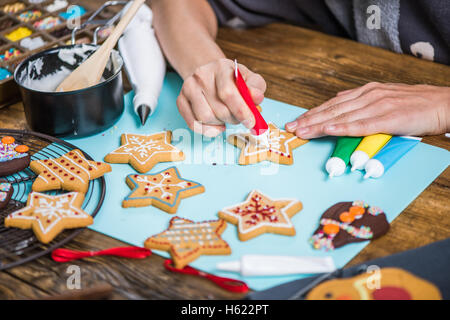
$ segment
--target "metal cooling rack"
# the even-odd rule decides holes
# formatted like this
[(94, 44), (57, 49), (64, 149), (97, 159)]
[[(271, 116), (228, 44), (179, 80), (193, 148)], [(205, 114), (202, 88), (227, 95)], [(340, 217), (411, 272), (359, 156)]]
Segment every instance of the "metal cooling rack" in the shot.
[[(73, 229), (67, 230), (58, 235), (53, 241), (47, 244), (43, 244), (38, 241), (31, 230), (24, 230), (16, 228), (6, 228), (4, 225), (4, 218), (9, 214), (24, 207), (26, 204), (28, 194), (31, 190), (31, 184), (37, 176), (28, 168), (18, 173), (7, 177), (2, 177), (3, 180), (7, 180), (13, 184), (14, 192), (11, 200), (6, 207), (0, 211), (0, 270), (7, 269), (33, 260), (50, 253), (55, 249), (62, 246), (71, 240), (86, 228)], [(7, 135), (13, 137), (21, 144), (27, 145), (30, 149), (31, 160), (38, 160), (35, 154), (39, 153), (40, 157), (51, 158), (57, 158), (78, 147), (59, 139), (35, 132), (16, 130), (0, 129), (0, 138)], [(88, 212), (94, 217), (98, 212), (104, 200), (106, 189), (106, 185), (103, 177), (94, 181), (90, 181), (89, 188), (86, 194), (83, 209), (92, 204), (93, 195), (99, 194), (98, 201), (93, 212)], [(52, 195), (64, 193), (62, 190), (52, 191), (47, 193)], [(93, 160), (90, 156), (81, 150), (87, 160)]]

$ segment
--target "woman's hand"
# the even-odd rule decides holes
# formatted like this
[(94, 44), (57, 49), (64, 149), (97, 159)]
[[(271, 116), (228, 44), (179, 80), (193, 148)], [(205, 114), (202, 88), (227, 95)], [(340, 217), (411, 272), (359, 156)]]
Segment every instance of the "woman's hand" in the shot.
[(305, 113), (292, 122), (286, 124), (286, 130), (292, 132), (304, 139), (309, 139), (327, 135), (340, 136), (364, 136), (377, 133), (385, 133), (395, 135), (414, 135), (418, 136), (439, 134), (450, 131), (450, 87), (441, 87), (426, 85), (384, 84), (372, 82), (358, 88), (344, 91), (339, 93), (333, 98), (321, 105)]
[[(233, 124), (242, 123), (248, 128), (252, 128), (255, 122), (254, 117), (250, 110), (241, 96), (235, 84), (234, 75), (234, 62), (228, 59), (220, 59), (197, 68), (192, 75), (188, 76), (184, 81), (183, 87), (177, 100), (177, 105), (180, 113), (191, 130), (212, 137), (216, 136), (225, 130), (225, 123), (231, 123)], [(239, 64), (239, 69), (246, 83), (249, 88), (254, 101), (257, 105), (262, 102), (266, 88), (266, 84), (263, 78), (259, 75), (251, 71), (243, 65)]]

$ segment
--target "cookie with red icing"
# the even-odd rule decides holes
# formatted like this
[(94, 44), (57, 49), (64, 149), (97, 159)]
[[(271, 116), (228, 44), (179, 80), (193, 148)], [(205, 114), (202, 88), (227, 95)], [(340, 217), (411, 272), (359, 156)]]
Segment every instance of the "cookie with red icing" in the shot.
[(43, 243), (49, 243), (60, 233), (65, 229), (78, 228), (87, 226), (93, 223), (93, 217), (81, 209), (84, 199), (84, 194), (73, 192), (54, 196), (33, 192), (28, 195), (27, 206), (8, 215), (5, 219), (4, 223), (6, 227), (12, 227), (24, 229), (32, 229), (38, 240)]
[(12, 184), (5, 180), (0, 180), (0, 210), (7, 206), (7, 205), (11, 198), (14, 191)]
[(245, 201), (236, 205), (222, 209), (218, 214), (220, 218), (237, 225), (239, 240), (245, 241), (253, 238), (265, 233), (273, 233), (283, 235), (292, 236), (296, 234), (295, 228), (290, 218), (302, 209), (302, 203), (294, 199), (279, 199), (273, 200), (259, 191), (255, 190), (250, 193)]
[(227, 141), (232, 144), (241, 149), (240, 156), (238, 162), (241, 165), (245, 165), (252, 164), (267, 160), (276, 163), (288, 165), (293, 164), (293, 149), (301, 146), (307, 143), (309, 140), (304, 140), (297, 137), (293, 134), (280, 129), (270, 122), (267, 137), (267, 145), (263, 143), (260, 139), (256, 139), (251, 133), (243, 133), (233, 134), (228, 137)]
[(354, 242), (360, 242), (375, 239), (385, 234), (389, 229), (389, 225), (385, 213), (379, 208), (375, 206), (370, 206), (362, 201), (356, 201), (352, 202), (341, 202), (334, 205), (325, 211), (320, 219), (319, 226), (310, 239), (310, 242), (315, 249), (319, 249), (332, 250)]
[(156, 235), (150, 237), (145, 241), (144, 246), (149, 249), (168, 251), (171, 255), (176, 268), (182, 268), (202, 255), (227, 255), (231, 253), (231, 249), (227, 243), (220, 237), (226, 228), (226, 222), (222, 220), (195, 222), (194, 221), (178, 217), (175, 217), (170, 220), (168, 229)]
[(87, 160), (80, 150), (75, 149), (58, 158), (31, 161), (30, 169), (38, 175), (32, 186), (33, 191), (41, 192), (50, 190), (63, 189), (69, 191), (73, 191), (86, 193), (89, 187), (89, 181), (98, 178), (111, 171), (111, 168), (109, 164)]
[(30, 159), (29, 150), (28, 146), (22, 145), (16, 141), (15, 137), (8, 136), (4, 136), (0, 141), (0, 176), (7, 176), (21, 171), (28, 167), (30, 163)]
[(169, 213), (176, 213), (181, 200), (204, 192), (205, 190), (204, 186), (196, 182), (182, 178), (176, 167), (171, 167), (153, 174), (132, 174), (126, 177), (126, 183), (132, 190), (131, 194), (123, 201), (122, 205), (124, 208), (131, 207), (154, 206)]

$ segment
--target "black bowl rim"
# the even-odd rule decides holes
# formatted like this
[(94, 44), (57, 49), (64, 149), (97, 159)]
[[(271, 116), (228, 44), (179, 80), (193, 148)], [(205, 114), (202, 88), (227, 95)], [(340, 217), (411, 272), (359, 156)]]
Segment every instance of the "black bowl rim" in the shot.
[[(120, 59), (120, 66), (114, 74), (110, 77), (104, 81), (92, 86), (85, 88), (77, 90), (67, 91), (61, 92), (41, 91), (30, 88), (23, 85), (18, 80), (18, 71), (24, 64), (36, 59), (49, 53), (63, 49), (74, 48), (78, 46), (82, 46), (87, 44), (74, 44), (75, 45), (70, 45), (54, 47), (41, 51), (32, 55), (28, 57), (24, 60), (15, 68), (14, 73), (14, 80), (18, 86), (26, 90), (33, 92), (42, 94), (61, 95), (69, 95), (81, 93), (85, 91), (97, 88), (101, 86), (105, 85), (115, 79), (121, 72), (123, 68), (124, 63), (123, 59), (118, 50), (112, 49), (119, 55)], [(100, 45), (88, 44), (87, 45), (96, 47), (98, 49)]]

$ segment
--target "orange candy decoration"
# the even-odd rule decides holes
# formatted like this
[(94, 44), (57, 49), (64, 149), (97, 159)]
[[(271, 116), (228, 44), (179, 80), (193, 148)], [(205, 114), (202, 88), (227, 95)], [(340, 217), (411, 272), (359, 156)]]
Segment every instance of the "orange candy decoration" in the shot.
[(25, 153), (29, 151), (29, 147), (25, 145), (20, 145), (16, 147), (15, 150), (16, 152), (21, 153)]
[(2, 138), (1, 142), (4, 144), (8, 145), (14, 143), (15, 141), (14, 137), (8, 136), (6, 136)]
[(352, 213), (346, 211), (346, 212), (341, 213), (339, 217), (342, 222), (346, 223), (350, 223), (354, 221), (355, 220), (355, 216), (351, 214)]
[(349, 212), (353, 217), (363, 215), (365, 211), (365, 208), (357, 206), (352, 206), (351, 208), (350, 206)]
[(332, 224), (326, 224), (325, 226), (324, 224), (323, 230), (326, 234), (330, 235), (332, 234), (336, 234), (338, 233), (340, 229), (338, 225)]

